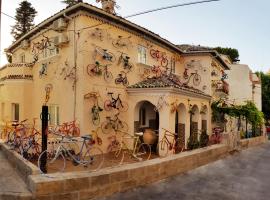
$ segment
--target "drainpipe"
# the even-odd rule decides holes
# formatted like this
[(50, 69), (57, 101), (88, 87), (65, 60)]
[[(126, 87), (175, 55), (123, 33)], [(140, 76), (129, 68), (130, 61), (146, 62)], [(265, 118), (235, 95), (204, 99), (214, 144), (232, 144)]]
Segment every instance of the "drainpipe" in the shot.
[[(75, 79), (73, 85), (74, 83), (73, 87), (74, 91), (74, 101), (73, 116), (73, 120), (76, 120), (76, 114), (77, 98), (76, 100), (77, 92), (77, 78), (76, 80), (77, 76), (77, 50), (76, 33), (76, 24), (75, 19), (74, 17), (73, 26), (73, 51), (74, 57), (73, 61), (75, 72)], [(65, 14), (67, 13), (64, 13), (63, 16), (70, 21), (73, 19)]]

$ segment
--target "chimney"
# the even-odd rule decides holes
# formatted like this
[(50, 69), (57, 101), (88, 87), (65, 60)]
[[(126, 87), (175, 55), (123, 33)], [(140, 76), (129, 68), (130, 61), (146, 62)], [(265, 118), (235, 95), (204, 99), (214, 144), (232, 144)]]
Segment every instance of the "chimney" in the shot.
[(96, 0), (97, 3), (101, 2), (102, 6), (102, 9), (107, 12), (111, 14), (115, 14), (114, 15), (116, 14), (115, 10), (116, 2), (115, 0)]

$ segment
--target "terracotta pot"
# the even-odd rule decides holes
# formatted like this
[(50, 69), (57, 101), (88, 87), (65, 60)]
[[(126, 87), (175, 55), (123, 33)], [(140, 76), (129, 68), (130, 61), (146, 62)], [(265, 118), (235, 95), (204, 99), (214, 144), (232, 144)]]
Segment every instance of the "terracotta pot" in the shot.
[(156, 134), (152, 129), (145, 129), (143, 136), (143, 139), (144, 143), (149, 144), (153, 144), (155, 143), (157, 139), (157, 135)]

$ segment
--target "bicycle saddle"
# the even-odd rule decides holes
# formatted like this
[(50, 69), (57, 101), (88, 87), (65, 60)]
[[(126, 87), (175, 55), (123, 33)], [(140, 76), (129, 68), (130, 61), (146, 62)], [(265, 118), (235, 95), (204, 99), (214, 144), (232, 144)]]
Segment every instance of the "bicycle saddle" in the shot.
[(114, 94), (112, 92), (108, 92), (107, 94)]
[(92, 136), (90, 135), (84, 135), (86, 136), (81, 136), (81, 138), (83, 138), (85, 140), (91, 140), (92, 138)]
[(15, 127), (19, 126), (21, 124), (17, 123), (12, 123), (12, 126)]
[(138, 132), (134, 134), (138, 136), (143, 136), (144, 133), (142, 132)]

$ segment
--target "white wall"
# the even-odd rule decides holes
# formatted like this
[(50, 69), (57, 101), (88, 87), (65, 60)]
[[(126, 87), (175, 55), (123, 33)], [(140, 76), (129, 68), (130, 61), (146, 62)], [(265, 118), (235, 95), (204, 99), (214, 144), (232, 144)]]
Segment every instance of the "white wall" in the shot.
[(235, 64), (230, 64), (231, 70), (226, 71), (228, 75), (228, 79), (226, 80), (229, 84), (229, 99), (236, 102), (234, 103), (236, 104), (244, 104), (246, 100), (251, 100), (252, 102), (252, 82), (250, 79), (250, 70), (248, 66), (249, 65)]

